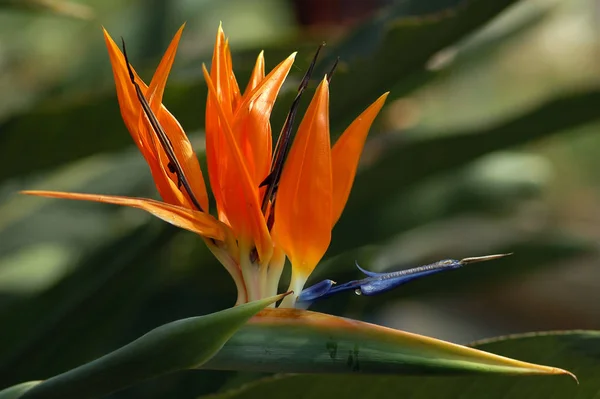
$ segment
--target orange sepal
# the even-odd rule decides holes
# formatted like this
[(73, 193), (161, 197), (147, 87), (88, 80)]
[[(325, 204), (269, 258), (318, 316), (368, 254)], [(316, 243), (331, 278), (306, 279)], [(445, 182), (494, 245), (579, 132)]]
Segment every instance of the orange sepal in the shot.
[[(104, 27), (103, 32), (113, 72), (119, 105), (122, 116), (126, 126), (135, 142), (145, 157), (149, 149), (147, 148), (148, 138), (144, 137), (140, 137), (138, 130), (138, 119), (141, 108), (136, 93), (135, 89), (130, 79), (123, 55), (119, 47), (114, 41)], [(142, 89), (145, 93), (147, 87), (134, 70), (135, 79)]]
[(265, 68), (264, 51), (261, 51), (258, 56), (255, 65), (244, 93), (244, 98), (264, 79), (265, 75)]
[(225, 235), (224, 226), (209, 214), (150, 199), (120, 196), (116, 196), (62, 192), (46, 191), (21, 191), (22, 194), (56, 198), (63, 198), (67, 199), (99, 202), (132, 207), (144, 210), (165, 221), (176, 226), (193, 232), (208, 238), (213, 238), (217, 240), (225, 240)]
[[(206, 104), (205, 119), (205, 131), (206, 153), (210, 185), (217, 204), (217, 210), (220, 220), (229, 224), (224, 208), (219, 177), (221, 174), (221, 167), (224, 167), (221, 155), (224, 140), (220, 132), (220, 126), (216, 101), (212, 99), (209, 93)], [(233, 72), (228, 69), (231, 66), (230, 59), (226, 53), (228, 49), (224, 32), (220, 24), (218, 30), (216, 37), (211, 64), (211, 70), (210, 75), (215, 87), (216, 93), (216, 97), (224, 110), (227, 119), (231, 121), (233, 117), (233, 97), (231, 88)]]
[(290, 258), (292, 265), (292, 278), (306, 279), (318, 263), (328, 248), (331, 238), (332, 194), (331, 152), (330, 143), (328, 106), (329, 93), (327, 80), (324, 79), (319, 86), (301, 123), (285, 164), (276, 198), (275, 213), (274, 238)]
[[(114, 76), (121, 113), (127, 128), (150, 167), (154, 181), (163, 200), (172, 204), (192, 207), (191, 202), (177, 187), (177, 176), (170, 172), (168, 166), (169, 161), (154, 132), (144, 115), (133, 85), (130, 80), (128, 71), (123, 54), (105, 29), (104, 35), (110, 58)], [(162, 96), (184, 26), (182, 26), (176, 34), (163, 57), (148, 88), (134, 71), (135, 78), (172, 145), (175, 155), (181, 166), (195, 196), (206, 212), (208, 209), (208, 197), (204, 181), (197, 158), (188, 139), (179, 123), (171, 113), (162, 104)]]
[[(171, 143), (176, 157), (189, 183), (194, 195), (198, 200), (204, 211), (208, 212), (208, 197), (206, 187), (197, 157), (190, 142), (181, 126), (174, 116), (162, 105), (162, 98), (167, 79), (173, 64), (181, 35), (186, 25), (182, 25), (172, 40), (159, 65), (146, 92), (146, 97)], [(177, 176), (170, 172), (168, 167), (169, 161), (163, 149), (159, 148), (157, 154), (164, 172), (177, 186)], [(187, 205), (192, 209), (192, 202), (188, 199)], [(158, 137), (154, 141), (158, 146)]]
[(210, 101), (214, 104), (216, 115), (211, 115), (215, 124), (212, 128), (218, 129), (212, 134), (220, 134), (220, 153), (218, 154), (220, 163), (217, 176), (211, 176), (211, 185), (213, 178), (216, 182), (221, 196), (222, 207), (229, 223), (240, 242), (240, 246), (247, 245), (253, 242), (256, 247), (261, 262), (268, 262), (272, 254), (273, 249), (271, 239), (260, 206), (258, 196), (258, 187), (253, 185), (242, 154), (237, 144), (228, 118), (220, 100), (217, 96), (217, 90), (205, 66), (203, 65), (204, 76), (208, 87)]
[(244, 157), (246, 165), (254, 186), (258, 187), (268, 174), (271, 162), (272, 144), (272, 138), (270, 120), (271, 113), (280, 90), (293, 64), (296, 54), (295, 52), (273, 69), (250, 93), (246, 93), (235, 114), (232, 128), (239, 147)]
[(374, 120), (382, 108), (389, 93), (386, 93), (381, 96), (361, 114), (360, 114), (344, 132), (334, 145), (332, 151), (332, 176), (333, 182), (332, 227), (336, 224), (342, 213), (348, 199), (355, 176), (359, 160), (370, 128)]

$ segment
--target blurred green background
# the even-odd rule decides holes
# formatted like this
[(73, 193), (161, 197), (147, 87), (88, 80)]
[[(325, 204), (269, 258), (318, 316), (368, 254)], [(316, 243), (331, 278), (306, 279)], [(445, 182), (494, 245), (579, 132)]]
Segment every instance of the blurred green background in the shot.
[[(278, 132), (297, 85), (319, 42), (328, 42), (318, 73), (326, 72), (337, 55), (342, 59), (331, 86), (331, 132), (335, 138), (356, 115), (383, 92), (392, 90), (391, 98), (371, 133), (349, 204), (333, 234), (331, 249), (308, 283), (327, 278), (342, 281), (359, 277), (353, 260), (372, 271), (389, 271), (442, 259), (514, 251), (509, 258), (427, 278), (378, 297), (357, 297), (350, 293), (318, 303), (312, 309), (352, 317), (461, 343), (503, 334), (552, 329), (600, 329), (600, 172), (600, 68), (600, 7), (593, 0), (551, 1), (486, 1), (230, 0), (136, 0), (116, 1), (0, 0), (0, 207), (0, 388), (28, 380), (44, 379), (102, 355), (157, 326), (182, 317), (203, 314), (234, 305), (234, 284), (196, 236), (176, 229), (139, 211), (106, 205), (25, 197), (16, 193), (24, 188), (157, 197), (148, 169), (120, 119), (111, 72), (100, 28), (126, 40), (133, 64), (147, 81), (178, 26), (187, 24), (164, 102), (182, 123), (202, 159), (205, 90), (200, 63), (209, 63), (217, 27), (221, 20), (234, 52), (234, 69), (243, 87), (259, 51), (264, 49), (269, 69), (294, 50), (301, 51), (271, 122)], [(188, 398), (236, 386), (256, 376), (223, 372), (191, 371), (157, 379), (111, 396), (115, 398)]]

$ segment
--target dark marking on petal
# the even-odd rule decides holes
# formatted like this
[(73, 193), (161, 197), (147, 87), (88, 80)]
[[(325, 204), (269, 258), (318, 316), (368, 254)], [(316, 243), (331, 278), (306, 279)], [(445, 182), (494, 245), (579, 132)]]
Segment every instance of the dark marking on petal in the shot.
[(268, 231), (272, 231), (271, 230), (274, 224), (275, 218), (275, 210), (276, 198), (273, 198), (272, 203), (271, 201), (271, 206), (267, 220), (267, 225)]
[(270, 202), (273, 206), (282, 172), (285, 161), (292, 143), (292, 131), (295, 118), (298, 110), (300, 98), (308, 85), (319, 54), (325, 43), (323, 43), (318, 48), (298, 88), (298, 93), (293, 101), (275, 147), (274, 154), (269, 173), (265, 179), (261, 182), (260, 187), (266, 186), (267, 188), (263, 197), (261, 207), (263, 214), (266, 214)]
[(341, 58), (337, 57), (329, 72), (326, 75), (328, 83), (329, 85), (331, 82), (331, 80), (336, 69), (338, 65), (340, 59)]
[(256, 247), (254, 247), (250, 252), (249, 257), (250, 261), (252, 264), (256, 264), (259, 260), (259, 256)]
[(203, 211), (202, 207), (196, 198), (181, 165), (178, 160), (175, 154), (172, 143), (157, 119), (139, 85), (135, 80), (135, 75), (131, 66), (128, 58), (124, 39), (122, 38), (123, 53), (130, 79), (135, 88), (138, 99), (149, 122), (169, 160), (168, 168), (170, 172), (176, 174), (178, 179), (177, 184), (178, 188), (184, 187), (189, 197), (193, 204), (199, 211)]

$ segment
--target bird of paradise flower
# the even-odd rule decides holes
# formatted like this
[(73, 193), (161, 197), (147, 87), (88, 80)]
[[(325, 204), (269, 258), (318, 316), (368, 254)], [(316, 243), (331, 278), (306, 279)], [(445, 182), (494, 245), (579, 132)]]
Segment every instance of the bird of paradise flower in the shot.
[[(345, 207), (369, 129), (383, 106), (388, 93), (381, 95), (352, 122), (332, 147), (329, 129), (329, 84), (335, 65), (320, 82), (295, 135), (292, 131), (300, 97), (308, 85), (318, 52), (302, 80), (276, 144), (273, 149), (270, 115), (277, 97), (294, 61), (295, 52), (265, 75), (264, 53), (260, 53), (246, 89), (241, 92), (233, 71), (229, 45), (221, 26), (218, 30), (210, 72), (203, 66), (208, 92), (206, 111), (206, 150), (209, 180), (216, 203), (216, 217), (209, 213), (208, 193), (198, 160), (182, 127), (162, 103), (162, 97), (182, 32), (182, 25), (170, 44), (149, 85), (145, 84), (130, 65), (123, 45), (123, 53), (105, 29), (104, 35), (112, 66), (120, 109), (125, 125), (148, 164), (162, 201), (143, 198), (45, 191), (24, 191), (31, 195), (102, 202), (140, 208), (174, 225), (198, 234), (231, 275), (238, 289), (237, 305), (276, 295), (286, 257), (290, 259), (292, 270), (290, 288), (296, 294), (287, 296), (279, 307), (296, 307), (349, 289), (368, 296), (381, 293), (414, 279), (477, 262), (500, 258), (505, 254), (442, 261), (408, 270), (388, 273), (374, 273), (358, 268), (368, 277), (338, 285), (329, 279), (303, 290), (308, 277), (323, 257), (331, 241), (331, 231)], [(248, 321), (249, 330), (239, 330), (238, 346), (256, 328), (270, 331), (275, 341), (290, 328), (326, 342), (320, 350), (332, 343), (353, 348), (363, 347), (377, 355), (383, 368), (376, 370), (389, 372), (389, 366), (412, 364), (434, 370), (463, 370), (517, 374), (572, 374), (564, 370), (522, 362), (430, 338), (360, 322), (298, 309), (267, 309)], [(326, 358), (328, 366), (355, 367), (331, 354), (309, 358), (311, 368), (315, 359)], [(228, 351), (222, 351), (221, 364), (217, 355), (212, 366), (220, 369), (229, 364)], [(98, 371), (91, 364), (77, 378), (86, 378)], [(264, 371), (281, 371), (281, 363), (266, 363)], [(391, 342), (397, 354), (385, 359), (380, 356), (389, 353)], [(286, 339), (277, 343), (288, 354)], [(104, 357), (113, 360), (120, 352), (116, 351)], [(301, 363), (289, 371), (305, 370)], [(103, 366), (102, 358), (95, 362)]]
[[(340, 217), (348, 198), (362, 150), (370, 127), (384, 104), (388, 93), (384, 93), (351, 123), (332, 148), (330, 142), (329, 119), (329, 84), (331, 73), (322, 78), (294, 137), (292, 129), (300, 96), (308, 84), (316, 57), (301, 82), (298, 93), (274, 148), (269, 118), (279, 92), (292, 66), (296, 53), (292, 54), (266, 75), (264, 55), (260, 52), (246, 89), (241, 92), (233, 70), (229, 43), (221, 27), (218, 31), (210, 71), (203, 65), (204, 76), (209, 90), (206, 109), (206, 151), (209, 179), (217, 209), (215, 217), (210, 214), (206, 184), (195, 153), (181, 125), (162, 103), (163, 94), (183, 30), (183, 25), (172, 40), (149, 85), (145, 84), (130, 65), (126, 56), (104, 29), (104, 35), (113, 71), (121, 114), (128, 130), (148, 164), (162, 201), (143, 198), (45, 191), (24, 191), (31, 195), (94, 201), (140, 208), (172, 224), (199, 234), (212, 252), (232, 276), (238, 291), (237, 304), (275, 295), (286, 258), (290, 258), (292, 269), (290, 289), (299, 294), (307, 279), (324, 255), (331, 241), (331, 230)], [(285, 302), (282, 306), (294, 306), (296, 295)]]
[(303, 291), (307, 279), (324, 255), (331, 241), (331, 231), (341, 215), (349, 196), (362, 150), (371, 125), (385, 103), (388, 93), (384, 93), (353, 121), (332, 147), (330, 143), (329, 118), (329, 83), (338, 61), (320, 83), (294, 137), (292, 133), (300, 97), (308, 85), (321, 47), (317, 51), (301, 82), (274, 149), (269, 118), (278, 94), (292, 66), (296, 53), (292, 54), (265, 76), (264, 54), (260, 52), (245, 92), (241, 92), (233, 70), (229, 43), (219, 25), (210, 73), (203, 64), (204, 75), (209, 91), (206, 109), (206, 151), (209, 179), (217, 207), (217, 217), (210, 215), (206, 185), (195, 153), (182, 127), (162, 103), (162, 97), (183, 30), (183, 25), (176, 34), (163, 57), (149, 85), (145, 84), (130, 65), (123, 42), (123, 53), (105, 29), (104, 36), (112, 66), (121, 113), (126, 126), (147, 162), (163, 202), (142, 198), (44, 191), (24, 191), (25, 194), (102, 202), (140, 208), (172, 224), (199, 234), (212, 252), (232, 276), (238, 291), (237, 304), (275, 295), (286, 259), (290, 258), (292, 269), (290, 289), (297, 293), (284, 299), (283, 307), (306, 306), (315, 300), (348, 290), (367, 295), (382, 293), (414, 279), (481, 261), (496, 259), (506, 255), (494, 255), (456, 260), (450, 259), (399, 272), (373, 273), (358, 267), (367, 277), (336, 286), (334, 281), (327, 279)]

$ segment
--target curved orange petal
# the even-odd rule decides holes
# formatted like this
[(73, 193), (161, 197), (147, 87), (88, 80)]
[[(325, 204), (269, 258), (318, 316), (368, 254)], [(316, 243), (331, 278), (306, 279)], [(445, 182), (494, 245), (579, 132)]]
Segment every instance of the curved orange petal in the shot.
[(239, 92), (233, 74), (228, 42), (226, 38), (221, 25), (220, 24), (217, 34), (211, 65), (211, 71), (210, 76), (215, 85), (217, 97), (221, 103), (226, 116), (229, 118), (233, 115), (234, 109), (233, 105)]
[(151, 82), (145, 94), (147, 100), (153, 111), (157, 114), (160, 108), (167, 80), (171, 69), (174, 62), (179, 43), (185, 24), (183, 24), (177, 31), (164, 54), (154, 74)]
[[(173, 64), (179, 41), (185, 25), (182, 25), (172, 40), (159, 65), (145, 94), (148, 101), (170, 141), (176, 158), (180, 164), (194, 195), (198, 200), (204, 211), (208, 211), (208, 197), (206, 187), (197, 157), (182, 127), (176, 119), (162, 104), (162, 98), (167, 79)], [(177, 184), (178, 177), (169, 171), (169, 161), (163, 148), (159, 147), (157, 154), (163, 169), (168, 177)], [(191, 202), (188, 198), (187, 205), (191, 208)], [(153, 141), (158, 144), (158, 138)]]
[[(158, 151), (156, 140), (145, 118), (133, 84), (131, 82), (125, 60), (120, 48), (105, 29), (103, 29), (104, 36), (109, 55), (114, 77), (118, 101), (122, 117), (129, 132), (149, 166), (156, 186), (163, 200), (171, 204), (180, 205), (184, 203), (185, 199), (178, 191), (174, 191), (172, 182), (169, 176), (165, 173), (157, 155)], [(136, 81), (143, 92), (147, 92), (147, 87), (132, 68)]]
[(330, 136), (329, 131), (329, 92), (327, 80), (325, 78), (319, 86), (300, 125), (284, 167), (276, 198), (275, 213), (274, 238), (290, 258), (292, 265), (292, 278), (306, 279), (320, 260), (328, 248), (331, 238), (332, 200), (332, 182)]
[[(119, 105), (124, 122), (134, 141), (144, 156), (146, 157), (151, 148), (148, 148), (149, 138), (142, 136), (138, 130), (138, 119), (141, 108), (135, 89), (131, 81), (128, 73), (123, 55), (119, 47), (114, 41), (106, 30), (103, 27), (103, 32), (113, 72)], [(144, 92), (147, 87), (134, 70), (135, 79)]]
[(226, 68), (227, 74), (229, 81), (229, 88), (231, 96), (232, 108), (235, 111), (241, 100), (241, 96), (238, 84), (233, 70), (231, 53), (228, 40), (226, 40), (224, 49), (223, 54), (226, 64)]
[(220, 165), (219, 174), (215, 179), (220, 191), (221, 199), (226, 216), (240, 243), (240, 246), (247, 245), (253, 242), (256, 247), (261, 262), (269, 262), (273, 249), (272, 244), (260, 206), (258, 196), (258, 187), (253, 184), (245, 164), (243, 156), (237, 144), (228, 119), (220, 101), (217, 97), (217, 90), (204, 64), (203, 70), (209, 93), (210, 99), (215, 106), (217, 115), (212, 116), (218, 124), (216, 134), (222, 134), (219, 158)]
[(115, 196), (61, 192), (45, 191), (22, 191), (21, 194), (58, 198), (99, 202), (132, 207), (144, 210), (161, 219), (176, 226), (193, 232), (205, 237), (212, 238), (219, 240), (225, 240), (225, 235), (224, 226), (209, 214), (150, 199), (119, 196)]
[(333, 184), (332, 227), (336, 224), (342, 213), (348, 199), (355, 176), (359, 160), (370, 128), (375, 118), (383, 106), (389, 93), (386, 93), (381, 96), (361, 114), (360, 114), (344, 132), (332, 148), (332, 172)]
[[(209, 93), (207, 100), (205, 117), (206, 147), (206, 151), (209, 179), (210, 183), (217, 206), (218, 215), (220, 220), (229, 223), (224, 210), (221, 190), (219, 180), (222, 167), (226, 167), (222, 161), (222, 155), (223, 140), (216, 102)], [(231, 75), (228, 70), (230, 64), (225, 54), (226, 48), (226, 39), (221, 25), (219, 25), (212, 57), (211, 66), (211, 78), (214, 83), (216, 92), (216, 98), (220, 102), (227, 119), (231, 122), (233, 113), (230, 87), (231, 81)]]
[(243, 97), (245, 97), (264, 79), (265, 75), (265, 68), (264, 51), (261, 51), (258, 56), (253, 70), (251, 75)]
[(244, 96), (243, 100), (234, 116), (233, 127), (234, 135), (246, 161), (246, 165), (254, 186), (258, 187), (265, 178), (269, 172), (272, 152), (272, 138), (270, 120), (272, 110), (279, 92), (293, 64), (296, 53), (294, 53), (276, 67), (249, 93)]
[[(150, 167), (155, 184), (163, 200), (174, 205), (180, 205), (192, 208), (191, 201), (177, 186), (177, 176), (170, 172), (168, 166), (169, 161), (160, 143), (143, 112), (133, 85), (130, 80), (126, 63), (123, 54), (118, 46), (112, 39), (105, 29), (104, 35), (110, 58), (114, 76), (121, 113), (126, 126)], [(162, 59), (149, 87), (134, 72), (136, 81), (140, 86), (171, 143), (176, 157), (180, 164), (195, 196), (202, 206), (204, 210), (208, 210), (208, 197), (204, 181), (197, 158), (181, 126), (171, 113), (161, 104), (162, 97), (167, 78), (173, 63), (178, 43), (183, 29), (183, 25), (175, 36)]]
[(155, 185), (163, 201), (170, 204), (180, 206), (194, 210), (190, 199), (177, 186), (176, 179), (165, 166), (169, 163), (159, 159), (162, 157), (167, 158), (163, 151), (157, 147), (160, 145), (146, 115), (141, 111), (138, 117), (138, 131), (141, 135), (145, 135), (152, 138), (152, 144), (153, 148), (151, 152), (154, 158), (145, 157), (150, 169)]

